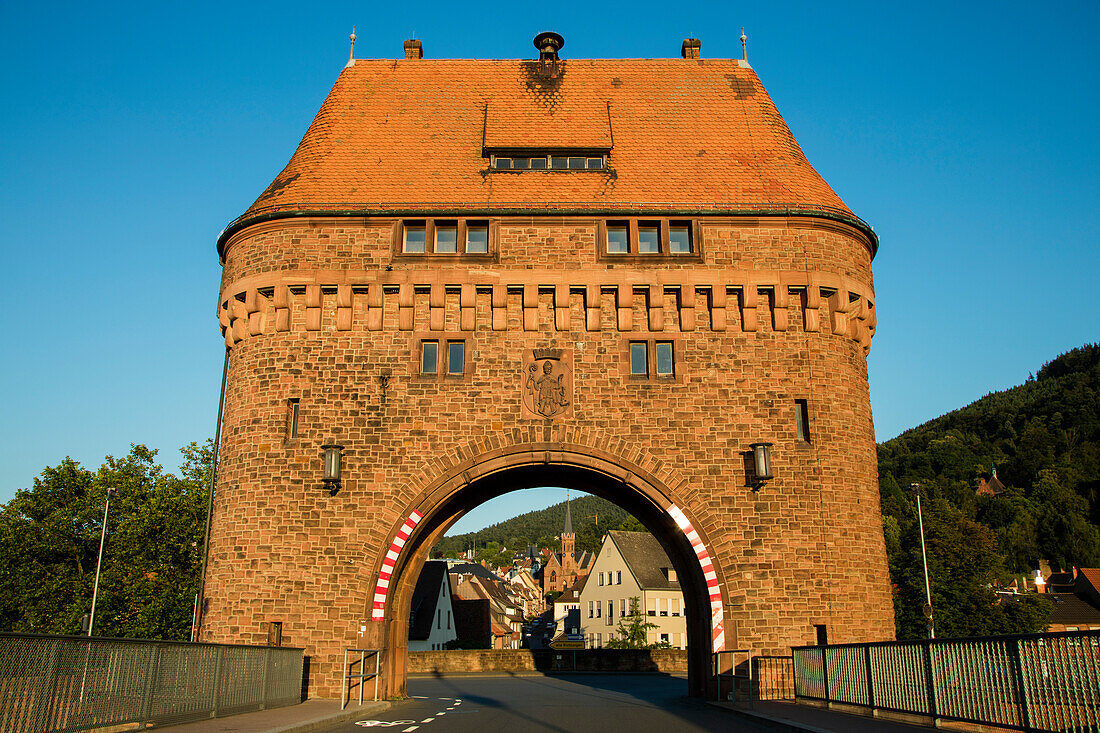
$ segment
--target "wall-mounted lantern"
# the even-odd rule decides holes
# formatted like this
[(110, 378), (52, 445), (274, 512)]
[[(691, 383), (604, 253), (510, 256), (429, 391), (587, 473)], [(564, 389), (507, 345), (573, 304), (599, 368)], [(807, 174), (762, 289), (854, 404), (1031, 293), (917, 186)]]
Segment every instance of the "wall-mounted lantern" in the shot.
[(759, 488), (765, 483), (773, 478), (772, 465), (770, 450), (773, 444), (769, 442), (758, 442), (751, 445), (754, 463), (754, 484), (755, 488)]
[(343, 446), (336, 444), (326, 444), (321, 447), (324, 451), (323, 478), (325, 487), (329, 490), (330, 495), (334, 495), (339, 491), (341, 473), (342, 453)]

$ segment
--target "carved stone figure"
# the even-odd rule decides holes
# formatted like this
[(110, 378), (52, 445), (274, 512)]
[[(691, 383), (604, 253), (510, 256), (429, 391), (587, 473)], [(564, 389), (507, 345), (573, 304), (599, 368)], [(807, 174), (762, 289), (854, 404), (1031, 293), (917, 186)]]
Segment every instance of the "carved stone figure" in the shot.
[(553, 417), (564, 412), (569, 404), (565, 366), (557, 360), (547, 359), (541, 362), (541, 376), (538, 362), (529, 364), (524, 389), (524, 400), (532, 411), (544, 417)]

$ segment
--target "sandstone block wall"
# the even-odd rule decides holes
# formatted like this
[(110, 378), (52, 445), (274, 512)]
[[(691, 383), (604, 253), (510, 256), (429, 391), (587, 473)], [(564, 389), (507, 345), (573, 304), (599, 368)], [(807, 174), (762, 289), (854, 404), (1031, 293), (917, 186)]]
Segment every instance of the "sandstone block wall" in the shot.
[[(714, 218), (696, 222), (698, 257), (624, 261), (599, 255), (597, 219), (529, 218), (493, 221), (493, 252), (481, 260), (401, 256), (393, 242), (400, 223), (389, 219), (291, 219), (249, 226), (228, 241), (218, 316), (231, 354), (202, 640), (263, 644), (266, 622), (282, 621), (284, 643), (308, 649), (316, 694), (337, 696), (343, 648), (383, 646), (402, 654), (400, 611), (388, 608), (385, 622), (370, 617), (382, 559), (402, 523), (435, 480), (459, 463), (515, 445), (568, 445), (642, 467), (663, 484), (705, 539), (721, 588), (727, 644), (777, 655), (814, 640), (814, 624), (826, 624), (833, 642), (892, 639), (893, 619), (878, 500), (875, 448), (865, 360), (876, 323), (868, 241), (855, 229), (826, 220)], [(524, 354), (543, 347), (567, 351), (572, 371), (571, 410), (558, 419), (524, 417)], [(676, 374), (671, 378), (631, 377), (627, 354), (632, 341), (673, 342)], [(419, 351), (423, 339), (464, 340), (467, 366), (461, 376), (420, 374)], [(775, 478), (757, 491), (747, 484), (744, 454), (755, 441), (772, 441)], [(331, 440), (345, 445), (342, 488), (334, 497), (321, 487), (321, 445)], [(795, 438), (795, 399), (808, 402), (810, 442)], [(289, 400), (298, 400), (298, 435), (289, 435)]]

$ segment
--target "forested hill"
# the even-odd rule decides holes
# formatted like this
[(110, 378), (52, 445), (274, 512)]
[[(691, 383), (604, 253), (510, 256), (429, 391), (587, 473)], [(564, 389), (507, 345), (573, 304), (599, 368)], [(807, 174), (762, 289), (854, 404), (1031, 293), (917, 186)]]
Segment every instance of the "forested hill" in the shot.
[[(479, 550), (491, 542), (512, 551), (525, 549), (528, 544), (560, 550), (559, 536), (562, 531), (565, 517), (566, 501), (545, 509), (526, 513), (475, 532), (445, 537), (436, 544), (432, 552), (435, 557), (448, 556), (473, 547)], [(573, 500), (571, 512), (577, 550), (598, 550), (602, 536), (609, 530), (629, 525), (634, 521), (629, 513), (610, 502), (595, 496), (585, 496)]]
[[(915, 502), (905, 487), (914, 482), (922, 485), (926, 532), (933, 535), (929, 561), (934, 576), (942, 572), (940, 587), (960, 586), (960, 573), (975, 585), (1029, 574), (1043, 558), (1056, 567), (1100, 566), (1100, 379), (1100, 345), (1092, 344), (1070, 351), (1049, 362), (1023, 384), (988, 396), (917, 427), (878, 446), (880, 487), (891, 575), (896, 587), (899, 633), (906, 635), (923, 624), (911, 615), (921, 605), (903, 597), (924, 588), (913, 589), (919, 556)], [(976, 497), (977, 480), (991, 478), (993, 467), (1005, 490), (997, 497)], [(958, 632), (967, 632), (967, 622), (960, 615)]]

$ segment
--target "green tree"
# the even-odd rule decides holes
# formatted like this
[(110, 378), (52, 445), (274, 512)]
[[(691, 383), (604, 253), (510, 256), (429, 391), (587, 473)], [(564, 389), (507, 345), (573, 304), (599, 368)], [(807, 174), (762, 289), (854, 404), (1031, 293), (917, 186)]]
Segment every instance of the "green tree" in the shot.
[(640, 610), (640, 600), (637, 595), (630, 598), (629, 614), (620, 618), (615, 636), (610, 639), (606, 646), (615, 649), (636, 649), (655, 648), (669, 645), (666, 643), (648, 644), (648, 630), (658, 628), (656, 624), (648, 622)]
[(197, 593), (211, 444), (186, 446), (180, 478), (167, 473), (154, 462), (156, 452), (138, 444), (121, 460), (109, 456), (94, 474), (67, 457), (59, 466), (45, 468), (30, 490), (22, 490), (0, 510), (0, 629), (24, 632), (80, 634), (82, 618), (90, 607), (107, 488), (118, 489), (110, 507), (95, 621), (96, 635), (181, 640), (189, 638), (194, 597)]

